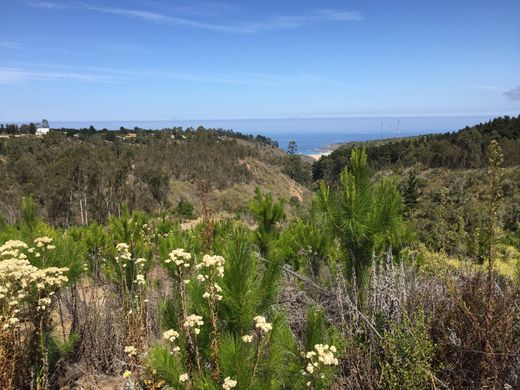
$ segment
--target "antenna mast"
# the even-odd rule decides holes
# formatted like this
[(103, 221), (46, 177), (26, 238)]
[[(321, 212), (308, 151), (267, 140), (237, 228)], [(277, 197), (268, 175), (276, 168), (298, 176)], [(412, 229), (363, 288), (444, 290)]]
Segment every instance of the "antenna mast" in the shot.
[(400, 132), (399, 125), (400, 123), (398, 119), (397, 126), (397, 138), (401, 137), (400, 136)]

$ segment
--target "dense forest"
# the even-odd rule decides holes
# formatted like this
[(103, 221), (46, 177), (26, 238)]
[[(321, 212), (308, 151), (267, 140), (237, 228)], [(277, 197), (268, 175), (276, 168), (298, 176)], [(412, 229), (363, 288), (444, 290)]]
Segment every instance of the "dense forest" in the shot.
[(44, 137), (11, 135), (0, 140), (0, 173), (5, 184), (1, 189), (0, 252), (0, 389), (377, 389), (520, 389), (520, 228), (519, 223), (520, 179), (518, 147), (520, 118), (505, 117), (457, 133), (348, 145), (311, 166), (297, 155), (282, 153), (271, 141), (211, 130), (122, 131), (108, 134), (94, 130), (52, 131)]

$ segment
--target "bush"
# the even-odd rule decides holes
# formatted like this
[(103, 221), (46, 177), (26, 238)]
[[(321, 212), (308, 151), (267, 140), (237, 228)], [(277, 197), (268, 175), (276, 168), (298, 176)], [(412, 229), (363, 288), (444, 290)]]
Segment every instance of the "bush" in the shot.
[(383, 385), (384, 389), (425, 389), (429, 388), (432, 381), (432, 363), (434, 355), (434, 347), (429, 335), (429, 325), (424, 315), (416, 313), (410, 318), (405, 318), (400, 322), (392, 323), (390, 330), (385, 333), (382, 343), (383, 352), (383, 356), (381, 365)]

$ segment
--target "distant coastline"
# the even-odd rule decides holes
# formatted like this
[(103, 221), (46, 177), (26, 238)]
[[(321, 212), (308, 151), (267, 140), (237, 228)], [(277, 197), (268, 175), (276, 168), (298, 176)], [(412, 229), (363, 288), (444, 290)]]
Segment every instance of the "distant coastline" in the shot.
[(136, 127), (144, 129), (154, 129), (169, 128), (179, 126), (185, 128), (191, 127), (195, 129), (199, 127), (230, 129), (243, 134), (260, 135), (266, 136), (276, 141), (282, 150), (287, 150), (288, 142), (295, 141), (297, 145), (297, 153), (316, 159), (328, 154), (342, 145), (352, 142), (383, 141), (394, 138), (397, 134), (398, 122), (401, 137), (456, 131), (467, 126), (489, 121), (493, 116), (483, 115), (463, 116), (426, 116), (420, 117), (414, 116), (348, 117), (263, 119), (197, 120), (160, 120), (156, 121), (138, 120), (102, 121), (62, 121), (49, 119), (52, 128), (87, 128), (92, 125), (99, 130), (104, 128), (116, 130), (122, 127), (129, 129)]

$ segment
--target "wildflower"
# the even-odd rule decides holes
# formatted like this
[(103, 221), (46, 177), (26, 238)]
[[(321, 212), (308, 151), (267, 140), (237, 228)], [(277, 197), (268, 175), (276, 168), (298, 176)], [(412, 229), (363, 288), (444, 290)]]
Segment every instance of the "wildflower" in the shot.
[(181, 374), (179, 378), (179, 382), (185, 382), (189, 380), (189, 377), (187, 373), (182, 373), (184, 374)]
[(225, 378), (224, 381), (223, 386), (222, 384), (223, 389), (228, 390), (232, 388), (236, 387), (237, 383), (237, 381), (232, 379), (229, 376)]
[(206, 299), (210, 298), (210, 294), (209, 292), (205, 292), (202, 296), (205, 300)]
[(314, 351), (310, 351), (308, 352), (307, 352), (305, 356), (307, 359), (311, 359), (312, 357), (316, 356), (316, 352)]
[(131, 345), (132, 346), (126, 346), (124, 350), (124, 351), (129, 357), (136, 356), (137, 354), (137, 348)]
[[(222, 267), (225, 262), (224, 258), (221, 256), (211, 256), (207, 254), (206, 255), (205, 254), (201, 263), (197, 264), (196, 268), (200, 268), (204, 267), (209, 268), (214, 266), (221, 267)], [(223, 274), (223, 270), (222, 268), (222, 272)]]
[(137, 258), (139, 259), (136, 259), (135, 263), (138, 264), (142, 264), (146, 263), (146, 259), (142, 258)]
[(19, 323), (19, 319), (15, 317), (11, 317), (9, 320), (9, 324), (11, 325), (15, 325), (15, 324)]
[(132, 372), (128, 370), (124, 371), (124, 372), (122, 376), (124, 377), (122, 378), (128, 379), (132, 374)]
[(242, 336), (242, 341), (246, 343), (251, 343), (253, 339), (253, 336), (251, 335), (246, 335)]
[(272, 330), (272, 324), (271, 324), (267, 322), (266, 321), (265, 317), (261, 316), (257, 316), (253, 318), (256, 323), (254, 326), (262, 331), (260, 332), (267, 333)]
[(189, 315), (183, 325), (187, 328), (193, 328), (195, 334), (199, 334), (200, 332), (200, 328), (198, 328), (204, 324), (204, 323), (201, 316), (196, 315), (192, 314), (194, 315)]
[(119, 254), (120, 255), (116, 257), (116, 260), (119, 261), (119, 259), (126, 260), (130, 260), (131, 258), (130, 248), (128, 244), (124, 243), (120, 243), (116, 245), (116, 248)]
[(34, 240), (34, 244), (35, 243), (37, 247), (42, 248), (42, 247), (46, 247), (49, 249), (54, 249), (55, 248), (52, 244), (51, 247), (52, 248), (49, 248), (50, 243), (51, 244), (52, 240), (53, 239), (46, 236), (42, 237), (39, 237)]
[(174, 342), (176, 338), (177, 338), (179, 337), (179, 333), (172, 329), (169, 330), (164, 332), (163, 335), (163, 339), (168, 340), (171, 342)]
[(173, 250), (169, 255), (169, 259), (165, 260), (165, 264), (166, 263), (174, 262), (177, 266), (182, 266), (183, 264), (185, 268), (189, 267), (189, 261), (192, 257), (190, 253), (186, 252), (181, 248), (180, 248)]
[[(315, 348), (318, 353), (318, 360), (325, 365), (338, 365), (338, 359), (334, 357), (334, 353), (332, 349), (327, 345), (317, 344), (316, 343)], [(336, 347), (332, 346), (334, 350), (335, 351), (336, 351)]]
[(46, 298), (42, 298), (38, 300), (38, 305), (37, 310), (41, 310), (43, 311), (48, 307), (51, 305), (51, 299), (47, 297)]
[(146, 283), (144, 275), (140, 274), (139, 274), (137, 275), (136, 276), (135, 283), (139, 284), (140, 285), (145, 285)]
[(27, 244), (21, 241), (17, 240), (9, 240), (3, 244), (0, 248), (0, 253), (13, 249), (24, 249), (29, 248)]

